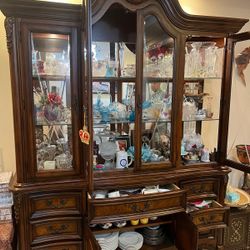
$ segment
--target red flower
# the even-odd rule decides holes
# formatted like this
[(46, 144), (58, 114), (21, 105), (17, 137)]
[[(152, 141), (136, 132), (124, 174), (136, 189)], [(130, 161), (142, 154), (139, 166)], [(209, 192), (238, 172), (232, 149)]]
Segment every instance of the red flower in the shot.
[(60, 96), (56, 93), (49, 93), (48, 96), (48, 100), (50, 104), (53, 104), (58, 106), (62, 104), (62, 100)]

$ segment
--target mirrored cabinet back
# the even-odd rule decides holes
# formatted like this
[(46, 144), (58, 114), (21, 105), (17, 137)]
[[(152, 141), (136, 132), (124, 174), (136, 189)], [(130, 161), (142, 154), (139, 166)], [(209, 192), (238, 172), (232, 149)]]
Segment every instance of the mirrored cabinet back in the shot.
[(109, 250), (124, 249), (165, 250), (176, 249), (183, 250), (224, 249), (224, 231), (228, 224), (229, 209), (224, 203), (230, 165), (243, 171), (249, 162), (236, 158), (230, 149), (247, 152), (247, 141), (238, 142), (242, 147), (231, 146), (234, 135), (230, 125), (234, 115), (229, 104), (234, 108), (234, 73), (235, 45), (250, 38), (249, 33), (235, 35), (248, 20), (232, 18), (198, 16), (186, 14), (181, 8), (177, 0), (87, 0), (78, 5), (27, 0), (0, 0), (0, 8), (6, 17), (5, 24), (10, 63), (14, 118), (16, 157), (16, 174), (12, 181), (11, 189), (14, 193), (15, 217), (19, 250), (88, 250), (105, 249)]

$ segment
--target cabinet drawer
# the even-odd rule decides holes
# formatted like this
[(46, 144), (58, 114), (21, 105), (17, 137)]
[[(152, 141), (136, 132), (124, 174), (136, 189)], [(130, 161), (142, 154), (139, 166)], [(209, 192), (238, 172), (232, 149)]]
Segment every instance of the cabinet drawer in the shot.
[(102, 199), (91, 199), (89, 195), (88, 203), (89, 221), (92, 223), (103, 223), (113, 221), (118, 221), (131, 219), (135, 218), (139, 218), (157, 216), (165, 215), (178, 212), (185, 211), (186, 201), (186, 194), (184, 190), (180, 190), (177, 186), (172, 184), (171, 187), (171, 191), (153, 194), (145, 194), (133, 195), (125, 197)]
[(81, 212), (81, 194), (79, 193), (52, 193), (48, 194), (36, 195), (31, 195), (30, 197), (31, 209), (31, 218), (37, 218), (43, 216), (54, 215), (52, 214), (58, 215), (58, 213), (63, 213), (63, 214), (67, 213), (72, 215), (74, 214), (78, 214), (78, 216)]
[(187, 190), (187, 199), (195, 199), (202, 198), (204, 195), (207, 199), (207, 197), (216, 198), (219, 192), (219, 180), (214, 178), (210, 179), (209, 177), (209, 179), (197, 180), (190, 180), (181, 182), (180, 185), (181, 188)]
[(62, 242), (60, 243), (52, 244), (48, 244), (47, 246), (47, 244), (42, 246), (32, 247), (32, 250), (82, 250), (82, 243), (80, 242)]
[(45, 239), (47, 241), (46, 242), (58, 240), (73, 240), (71, 239), (80, 240), (82, 237), (82, 231), (81, 218), (69, 217), (71, 218), (51, 219), (43, 220), (32, 222), (31, 223), (31, 232), (32, 244), (34, 244), (43, 243)]
[(214, 200), (209, 208), (203, 208), (197, 211), (191, 212), (189, 214), (193, 223), (198, 227), (218, 228), (222, 228), (227, 226), (229, 213), (229, 207), (223, 207), (222, 205), (215, 201)]
[(198, 250), (201, 250), (216, 249), (217, 241), (217, 229), (214, 229), (210, 230), (202, 232), (199, 233), (198, 244)]

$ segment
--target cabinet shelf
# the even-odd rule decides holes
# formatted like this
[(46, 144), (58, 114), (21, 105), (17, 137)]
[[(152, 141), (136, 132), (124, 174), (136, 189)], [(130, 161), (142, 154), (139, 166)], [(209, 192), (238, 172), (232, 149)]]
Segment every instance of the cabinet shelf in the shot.
[(94, 121), (94, 126), (102, 125), (115, 124), (134, 124), (134, 121), (124, 120), (118, 121), (120, 120), (112, 120), (114, 121), (110, 120), (112, 121), (106, 121), (108, 122), (103, 121), (97, 122)]
[(36, 126), (63, 126), (65, 125), (70, 126), (73, 124), (70, 122), (38, 122), (37, 121)]
[(114, 82), (112, 81), (121, 82), (135, 82), (136, 80), (136, 78), (134, 77), (92, 77), (92, 82)]
[[(95, 77), (95, 76), (91, 78), (93, 82), (110, 82), (114, 81), (123, 82), (134, 82), (136, 81), (136, 77)], [(144, 80), (145, 81), (149, 83), (154, 82), (173, 82), (173, 78), (171, 77), (146, 77), (145, 75)], [(184, 79), (187, 82), (201, 81), (208, 80), (222, 80), (222, 77), (218, 77), (214, 76), (216, 77), (188, 77)]]
[(210, 80), (222, 80), (222, 77), (218, 76), (210, 76), (212, 77), (207, 76), (205, 77), (186, 77), (183, 79), (187, 82), (199, 81)]
[(160, 245), (155, 246), (151, 246), (144, 244), (141, 249), (142, 250), (177, 250), (177, 249), (174, 244), (169, 241), (166, 241)]
[(102, 234), (106, 233), (115, 232), (120, 231), (118, 232), (134, 231), (135, 229), (147, 227), (151, 227), (160, 225), (171, 224), (172, 222), (168, 220), (167, 221), (165, 217), (160, 217), (156, 220), (154, 221), (150, 221), (149, 219), (149, 223), (145, 224), (141, 224), (134, 226), (130, 224), (130, 221), (127, 221), (127, 225), (123, 227), (120, 228), (113, 226), (111, 228), (107, 229), (103, 229), (98, 226), (92, 229), (92, 232), (96, 234)]
[(219, 121), (219, 118), (211, 119), (213, 118), (206, 118), (204, 119), (193, 119), (187, 120), (183, 120), (181, 121), (186, 123), (187, 122), (204, 122), (202, 121), (206, 122)]
[[(96, 122), (94, 120), (94, 126), (102, 125), (115, 124), (134, 124), (134, 121), (124, 120), (114, 120), (112, 121), (113, 120), (109, 121), (105, 122), (106, 121)], [(145, 123), (171, 123), (171, 120), (159, 119), (160, 120), (156, 119), (142, 119), (142, 122)]]
[(48, 81), (63, 81), (70, 78), (70, 75), (52, 75), (43, 74), (39, 75), (33, 75), (33, 79), (39, 80), (37, 79)]

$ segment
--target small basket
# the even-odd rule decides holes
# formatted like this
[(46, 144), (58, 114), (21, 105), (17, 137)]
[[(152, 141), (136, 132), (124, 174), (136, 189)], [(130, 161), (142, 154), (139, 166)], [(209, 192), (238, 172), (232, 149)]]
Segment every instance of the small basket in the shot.
[(236, 145), (237, 153), (238, 158), (241, 163), (244, 164), (249, 164), (250, 149), (250, 145), (246, 145), (242, 144), (240, 145)]

